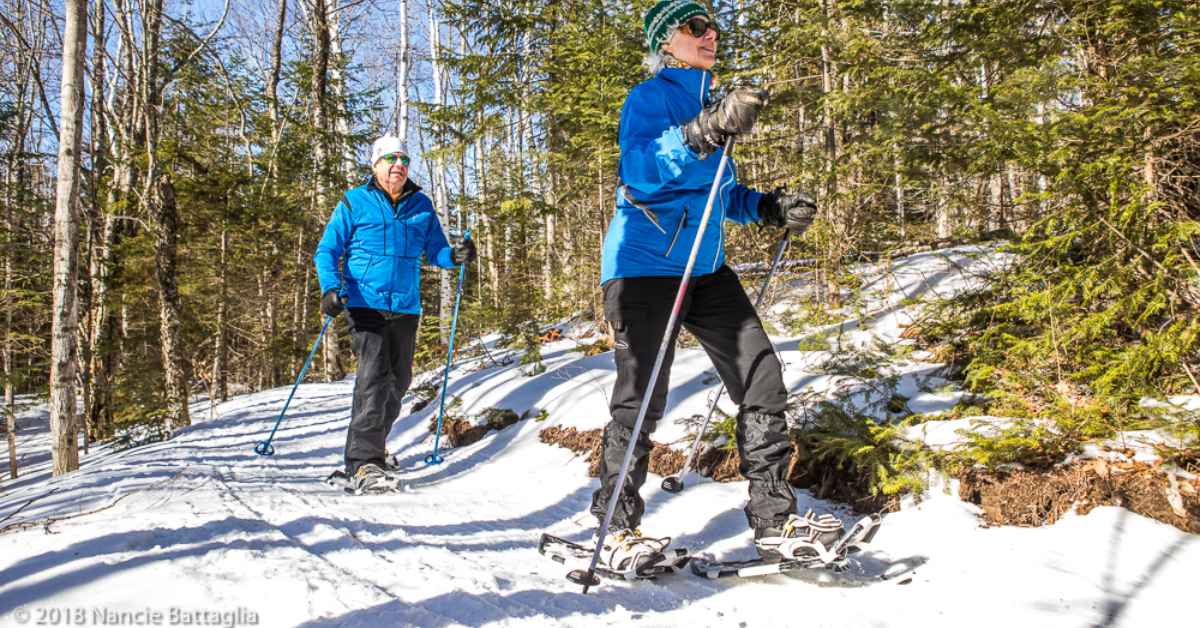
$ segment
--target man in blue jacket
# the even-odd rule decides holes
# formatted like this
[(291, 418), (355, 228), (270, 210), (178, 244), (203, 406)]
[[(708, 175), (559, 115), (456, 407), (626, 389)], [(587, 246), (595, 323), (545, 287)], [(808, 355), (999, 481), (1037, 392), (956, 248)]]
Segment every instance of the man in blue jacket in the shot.
[(817, 207), (809, 196), (776, 190), (765, 195), (737, 183), (737, 169), (731, 159), (721, 179), (711, 217), (702, 235), (698, 229), (726, 139), (750, 131), (768, 98), (764, 90), (740, 88), (715, 101), (709, 93), (718, 40), (717, 28), (702, 5), (689, 0), (663, 0), (650, 7), (644, 18), (649, 67), (654, 76), (634, 87), (623, 105), (619, 128), (620, 159), (615, 211), (604, 241), (601, 268), (605, 316), (614, 329), (617, 377), (610, 403), (611, 421), (603, 432), (599, 488), (593, 496), (591, 513), (603, 520), (630, 440), (635, 439), (634, 460), (617, 502), (604, 555), (611, 569), (628, 570), (660, 558), (666, 542), (643, 536), (637, 528), (645, 509), (639, 490), (646, 478), (651, 444), (649, 436), (665, 408), (674, 343), (670, 345), (640, 434), (632, 433), (694, 240), (701, 238), (692, 281), (680, 313), (681, 324), (696, 337), (713, 362), (739, 412), (735, 421), (741, 473), (749, 480), (749, 502), (745, 511), (760, 554), (771, 559), (837, 540), (842, 524), (832, 516), (798, 515), (786, 474), (790, 446), (784, 414), (787, 398), (780, 365), (756, 312), (734, 272), (725, 263), (723, 222), (760, 222), (802, 233), (811, 224)]
[(351, 418), (345, 449), (345, 471), (356, 494), (382, 492), (398, 488), (398, 482), (386, 470), (386, 438), (401, 409), (401, 400), (411, 382), (415, 341), (421, 312), (420, 279), (422, 254), (434, 265), (448, 269), (474, 260), (477, 251), (470, 238), (451, 248), (430, 200), (408, 176), (410, 159), (398, 137), (384, 136), (373, 143), (371, 161), (373, 173), (364, 184), (346, 192), (335, 208), (313, 257), (322, 291), (321, 309), (326, 315), (335, 317), (348, 308), (353, 349), (358, 361)]

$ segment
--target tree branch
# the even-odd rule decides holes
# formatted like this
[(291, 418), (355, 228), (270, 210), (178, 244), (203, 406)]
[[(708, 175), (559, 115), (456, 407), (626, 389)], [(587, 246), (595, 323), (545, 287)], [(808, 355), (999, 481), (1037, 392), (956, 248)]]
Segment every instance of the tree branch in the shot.
[(186, 25), (172, 18), (168, 17), (166, 19), (185, 29), (194, 37), (200, 40), (199, 45), (182, 61), (169, 70), (165, 75), (163, 83), (164, 88), (160, 94), (165, 93), (165, 86), (171, 83), (176, 73), (183, 69), (189, 63), (202, 51), (206, 48), (211, 41), (223, 26), (229, 12), (230, 0), (225, 0), (222, 15), (212, 30), (204, 38), (200, 38)]

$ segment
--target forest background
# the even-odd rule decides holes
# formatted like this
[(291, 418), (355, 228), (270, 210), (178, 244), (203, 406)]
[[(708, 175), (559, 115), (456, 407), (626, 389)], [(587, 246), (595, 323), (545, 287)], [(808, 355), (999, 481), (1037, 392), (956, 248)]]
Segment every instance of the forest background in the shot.
[[(369, 143), (384, 131), (400, 134), (417, 157), (412, 177), (431, 195), (452, 240), (472, 228), (481, 256), (469, 269), (459, 337), (500, 331), (536, 365), (540, 324), (570, 315), (600, 319), (599, 249), (613, 206), (620, 106), (629, 88), (644, 78), (641, 17), (649, 1), (573, 0), (260, 0), (256, 2), (132, 0), (0, 0), (0, 362), (12, 476), (17, 475), (13, 408), (18, 394), (50, 396), (56, 474), (78, 467), (76, 444), (111, 438), (121, 425), (152, 424), (169, 433), (190, 423), (187, 401), (192, 394), (227, 395), (291, 383), (322, 323), (310, 256), (341, 191), (363, 180)], [(764, 191), (783, 185), (818, 197), (820, 218), (790, 255), (815, 282), (809, 319), (854, 302), (852, 264), (952, 242), (999, 240), (1019, 261), (985, 289), (942, 307), (913, 330), (965, 379), (985, 411), (1052, 419), (1072, 438), (1094, 437), (1141, 424), (1140, 399), (1200, 391), (1200, 9), (1189, 0), (802, 0), (713, 2), (722, 30), (718, 69), (721, 85), (752, 84), (770, 89), (773, 104), (736, 152), (741, 182)], [(429, 367), (444, 358), (454, 275), (427, 272), (418, 362)], [(766, 261), (780, 234), (758, 226), (729, 226), (728, 249), (733, 262)], [(343, 321), (331, 325), (313, 376), (335, 380), (353, 367)]]

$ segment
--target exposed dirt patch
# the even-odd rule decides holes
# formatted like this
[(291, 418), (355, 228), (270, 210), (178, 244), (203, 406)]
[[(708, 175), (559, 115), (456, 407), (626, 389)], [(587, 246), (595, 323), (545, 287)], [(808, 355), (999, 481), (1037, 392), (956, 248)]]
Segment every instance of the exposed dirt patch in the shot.
[(815, 455), (813, 442), (806, 437), (805, 433), (792, 431), (791, 436), (792, 451), (787, 476), (789, 483), (799, 488), (805, 488), (816, 497), (850, 504), (855, 511), (863, 514), (877, 512), (897, 512), (900, 505), (900, 495), (873, 495), (870, 491), (870, 478), (864, 477), (862, 469), (856, 469), (848, 460), (837, 463), (824, 460)]
[[(470, 445), (482, 439), (488, 432), (502, 430), (520, 421), (523, 417), (511, 409), (493, 408), (487, 408), (481, 414), (484, 420), (481, 424), (475, 425), (476, 421), (450, 416), (446, 416), (443, 421), (443, 433), (450, 447), (460, 447)], [(436, 417), (431, 417), (428, 429), (431, 433), (437, 430)]]
[[(1082, 514), (1099, 505), (1116, 505), (1169, 524), (1187, 532), (1200, 534), (1200, 482), (1175, 478), (1174, 487), (1161, 467), (1138, 463), (1108, 463), (1096, 460), (1067, 467), (1042, 471), (987, 472), (973, 471), (961, 477), (960, 498), (982, 506), (984, 520), (991, 525), (1039, 526), (1053, 523), (1073, 509)], [(858, 512), (897, 511), (900, 496), (875, 496), (862, 492), (860, 480), (845, 469), (816, 464), (801, 443), (794, 440), (787, 480), (795, 487), (808, 489), (815, 497), (848, 503)], [(556, 426), (541, 431), (539, 437), (542, 442), (567, 448), (587, 457), (590, 477), (598, 477), (601, 430), (580, 431)], [(740, 459), (736, 449), (704, 446), (693, 467), (703, 476), (719, 482), (744, 480), (738, 470)], [(660, 443), (653, 443), (650, 471), (659, 475), (674, 475), (680, 471), (686, 452), (674, 450)]]
[(653, 443), (653, 445), (650, 456), (649, 468), (650, 472), (663, 476), (669, 476), (678, 473), (681, 469), (685, 460), (686, 452), (679, 451), (659, 443)]
[(698, 455), (693, 468), (703, 476), (711, 478), (716, 481), (721, 482), (739, 481), (745, 479), (738, 470), (740, 463), (740, 457), (735, 448), (725, 449), (706, 445)]
[[(602, 430), (579, 431), (575, 428), (554, 426), (541, 431), (538, 436), (543, 443), (560, 446), (571, 450), (579, 454), (587, 456), (589, 477), (599, 477), (600, 446)], [(650, 472), (661, 475), (672, 475), (678, 472), (684, 462), (685, 454), (660, 443), (652, 442), (649, 466)]]
[(1107, 463), (1098, 459), (1066, 467), (1042, 471), (985, 472), (972, 471), (961, 477), (960, 498), (982, 506), (984, 521), (993, 525), (1038, 526), (1053, 523), (1072, 510), (1085, 514), (1097, 506), (1108, 505), (1122, 506), (1134, 512), (1169, 524), (1190, 533), (1200, 533), (1200, 482), (1176, 478), (1174, 485), (1160, 466), (1141, 463)]
[[(475, 426), (469, 420), (448, 416), (443, 419), (443, 435), (450, 447), (459, 447), (472, 444), (480, 440), (488, 432), (488, 427), (483, 425)], [(431, 417), (428, 430), (432, 433), (437, 429), (436, 417)]]
[(588, 473), (590, 477), (599, 477), (599, 450), (602, 430), (580, 431), (572, 427), (565, 427), (553, 426), (539, 431), (539, 439), (544, 443), (563, 447), (587, 457), (588, 467)]
[[(848, 488), (852, 483), (837, 480), (836, 473), (821, 475), (823, 486), (814, 485), (809, 475), (796, 471), (804, 466), (797, 464), (798, 456), (794, 441), (788, 474), (789, 482), (795, 486), (809, 489), (819, 497), (838, 500), (849, 503), (859, 512), (894, 511), (898, 509), (899, 498), (877, 497), (855, 493)], [(599, 452), (602, 430), (579, 431), (575, 428), (554, 426), (541, 431), (538, 436), (543, 443), (564, 447), (587, 457), (589, 477), (599, 477)], [(738, 470), (740, 458), (736, 450), (702, 445), (703, 448), (693, 463), (693, 469), (703, 476), (719, 482), (739, 481), (744, 479)], [(654, 442), (651, 450), (650, 471), (658, 475), (666, 476), (680, 473), (687, 452), (675, 450), (661, 443)]]
[(577, 351), (588, 357), (597, 355), (612, 350), (613, 346), (612, 340), (606, 337), (602, 337), (592, 343), (579, 344), (575, 349)]

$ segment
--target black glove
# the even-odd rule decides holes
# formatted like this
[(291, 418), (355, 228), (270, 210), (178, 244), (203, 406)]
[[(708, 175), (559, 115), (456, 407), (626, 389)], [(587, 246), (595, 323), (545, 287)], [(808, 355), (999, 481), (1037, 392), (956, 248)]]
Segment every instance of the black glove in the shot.
[(326, 315), (332, 317), (336, 317), (345, 309), (341, 297), (336, 289), (331, 289), (324, 293), (321, 300), (321, 311)]
[(807, 230), (813, 221), (816, 213), (817, 207), (813, 198), (805, 193), (787, 194), (785, 188), (778, 188), (773, 191), (762, 196), (758, 204), (758, 210), (762, 223), (777, 227), (785, 227), (794, 233), (799, 234)]
[(720, 100), (700, 112), (697, 117), (684, 124), (683, 131), (686, 143), (703, 159), (724, 145), (729, 136), (747, 133), (751, 130), (761, 110), (768, 102), (768, 92), (762, 89), (741, 87), (733, 90)]
[(472, 239), (465, 239), (457, 245), (452, 248), (451, 259), (455, 265), (461, 265), (465, 263), (469, 263), (475, 260), (477, 256), (476, 246)]

